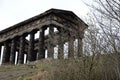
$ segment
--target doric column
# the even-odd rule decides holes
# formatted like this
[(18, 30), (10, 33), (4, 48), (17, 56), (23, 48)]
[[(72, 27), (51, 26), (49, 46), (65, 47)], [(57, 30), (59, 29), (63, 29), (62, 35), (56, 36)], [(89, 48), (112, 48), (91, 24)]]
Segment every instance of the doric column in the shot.
[(1, 59), (1, 53), (2, 49), (1, 51), (2, 47), (2, 44), (0, 44), (0, 61)]
[(37, 58), (37, 54), (38, 50), (34, 50), (33, 59), (34, 62)]
[(78, 57), (81, 57), (83, 54), (83, 46), (82, 39), (80, 38), (78, 38), (78, 52), (77, 50), (78, 54)]
[(2, 62), (3, 64), (8, 63), (9, 63), (10, 57), (10, 50), (8, 41), (6, 41), (5, 40), (4, 45), (3, 58)]
[(58, 59), (63, 59), (64, 57), (64, 44), (62, 43), (58, 45)]
[(63, 33), (62, 29), (60, 29), (59, 34), (58, 47), (58, 59), (63, 59), (64, 57), (64, 45), (63, 38), (64, 38), (63, 35), (62, 31)]
[(15, 64), (15, 60), (16, 48), (16, 39), (14, 39), (16, 38), (12, 39), (11, 45), (10, 58), (10, 62), (11, 64)]
[(34, 56), (35, 52), (34, 54), (34, 50), (35, 44), (34, 46), (35, 42), (35, 39), (34, 41), (35, 35), (35, 33), (37, 32), (33, 31), (31, 32), (30, 33), (30, 38), (28, 50), (28, 61), (34, 61)]
[(76, 34), (78, 35), (76, 36), (78, 40), (78, 49), (77, 53), (78, 57), (84, 56), (83, 55), (83, 44), (82, 39), (84, 36), (84, 32), (80, 31)]
[(25, 47), (25, 39), (26, 35), (22, 35), (20, 38), (20, 42), (19, 51), (18, 62), (19, 64), (23, 64), (24, 63), (24, 59)]
[(44, 29), (40, 29), (39, 38), (39, 46), (37, 59), (39, 60), (45, 58), (45, 54), (44, 45)]
[(54, 52), (54, 46), (53, 42), (54, 38), (54, 27), (51, 25), (49, 28), (49, 42), (47, 47), (48, 51), (48, 58), (52, 58), (53, 60), (54, 54), (53, 56)]
[(69, 37), (68, 40), (68, 58), (72, 57), (73, 59), (74, 57), (74, 38), (70, 35), (71, 36), (67, 36)]

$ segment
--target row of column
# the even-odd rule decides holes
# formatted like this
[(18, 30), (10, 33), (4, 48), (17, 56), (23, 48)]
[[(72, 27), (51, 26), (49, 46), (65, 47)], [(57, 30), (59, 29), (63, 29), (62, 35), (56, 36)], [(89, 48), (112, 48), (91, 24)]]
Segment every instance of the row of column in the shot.
[[(34, 30), (36, 31), (31, 31), (29, 34), (30, 35), (30, 39), (29, 39), (28, 43), (26, 43), (27, 39), (26, 41), (26, 37), (28, 34), (24, 34), (18, 38), (18, 37), (15, 38), (10, 41), (5, 41), (4, 43), (3, 58), (2, 62), (3, 64), (5, 63), (9, 63), (14, 64), (15, 62), (15, 55), (17, 50), (18, 52), (18, 60), (17, 60), (19, 64), (23, 64), (24, 62), (24, 54), (27, 54), (27, 62), (35, 61), (36, 59), (39, 60), (45, 58), (45, 29), (41, 29), (39, 30), (39, 34), (38, 49), (36, 53), (35, 48), (35, 33), (38, 31)], [(62, 29), (60, 32), (59, 30), (59, 37), (58, 44), (55, 44), (53, 43), (54, 39), (54, 28), (55, 27), (51, 26), (49, 28), (49, 33), (48, 38), (49, 36), (49, 41), (47, 45), (48, 54), (48, 58), (53, 58), (54, 48), (55, 45), (58, 45), (58, 59), (63, 59), (64, 57), (64, 44), (63, 40), (64, 40)], [(69, 36), (68, 37), (68, 41), (69, 45), (67, 46), (69, 46), (68, 49), (68, 57), (74, 57), (74, 39), (71, 35)], [(78, 56), (81, 56), (82, 44), (82, 39), (78, 39)], [(28, 48), (26, 48), (26, 44), (28, 44)], [(0, 45), (0, 49), (1, 51), (1, 46), (3, 45)], [(0, 50), (0, 54), (1, 56), (1, 52)], [(28, 51), (25, 50), (28, 49)], [(36, 54), (37, 53), (39, 54)]]
[[(74, 58), (74, 43), (75, 37), (74, 39), (73, 33), (72, 35), (69, 31), (70, 35), (64, 36), (64, 32), (63, 34), (64, 30), (65, 29), (60, 28), (59, 31), (59, 38), (57, 46), (58, 44), (58, 59), (63, 59), (64, 57), (64, 45), (65, 41), (64, 43), (64, 38), (68, 37), (68, 42), (67, 40), (68, 44), (68, 58), (71, 58), (69, 57)], [(54, 46), (57, 45), (53, 43), (54, 39), (54, 27), (52, 26), (50, 26), (49, 31), (49, 42), (47, 46), (48, 54), (48, 58), (53, 58), (54, 56), (53, 57), (54, 50)], [(82, 56), (82, 38), (78, 37), (76, 37), (78, 41), (78, 42), (77, 46), (78, 44), (77, 49), (78, 47), (77, 52), (77, 56), (80, 57)]]
[[(27, 45), (26, 40), (27, 42), (26, 37), (28, 34), (23, 34), (22, 36), (14, 38), (14, 39), (6, 41), (0, 45), (0, 49), (1, 51), (1, 47), (4, 46), (3, 54), (2, 58), (3, 56), (2, 60), (2, 64), (11, 63), (9, 64), (14, 64), (15, 62), (15, 56), (17, 51), (18, 53), (18, 64), (23, 64), (24, 62), (24, 54), (27, 54), (27, 60), (28, 62), (33, 61), (37, 59), (40, 59), (45, 57), (44, 50), (44, 46), (43, 48), (44, 42), (44, 32), (42, 28), (40, 31), (39, 41), (38, 58), (37, 56), (36, 52), (37, 53), (34, 49), (35, 49), (35, 35), (36, 31), (34, 31), (30, 32), (30, 40), (28, 42), (28, 48), (25, 47), (27, 47), (26, 43)], [(1, 56), (1, 52), (0, 50), (0, 54)], [(25, 50), (28, 49), (27, 51)]]

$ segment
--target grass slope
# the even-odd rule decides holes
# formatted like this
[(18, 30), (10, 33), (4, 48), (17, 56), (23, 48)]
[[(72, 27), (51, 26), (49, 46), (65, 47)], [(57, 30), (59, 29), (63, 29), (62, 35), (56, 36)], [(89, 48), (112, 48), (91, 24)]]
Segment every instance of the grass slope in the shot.
[(13, 66), (1, 66), (0, 69), (0, 80), (120, 80), (120, 73), (119, 56), (109, 56), (103, 55), (105, 56), (98, 56), (84, 57), (75, 59), (59, 60), (42, 60), (30, 63), (30, 64), (21, 65)]

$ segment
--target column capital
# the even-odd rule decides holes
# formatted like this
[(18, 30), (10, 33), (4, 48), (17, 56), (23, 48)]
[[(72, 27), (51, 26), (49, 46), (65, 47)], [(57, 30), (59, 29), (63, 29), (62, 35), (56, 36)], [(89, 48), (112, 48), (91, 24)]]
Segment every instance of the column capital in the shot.
[(76, 36), (78, 38), (76, 39), (80, 39), (84, 38), (84, 33), (83, 33), (79, 31)]
[(32, 30), (32, 31), (28, 33), (33, 34), (37, 33), (37, 30)]

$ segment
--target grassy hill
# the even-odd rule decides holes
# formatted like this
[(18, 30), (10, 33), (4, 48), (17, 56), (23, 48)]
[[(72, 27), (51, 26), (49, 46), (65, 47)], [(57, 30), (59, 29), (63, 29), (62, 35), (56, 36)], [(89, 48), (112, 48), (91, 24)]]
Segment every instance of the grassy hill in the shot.
[(74, 59), (58, 60), (43, 60), (32, 62), (28, 64), (20, 65), (15, 65), (17, 66), (12, 65), (6, 66), (8, 65), (0, 66), (0, 80), (120, 80), (120, 72), (119, 57), (118, 55), (110, 56), (105, 55), (103, 56), (95, 56), (78, 58)]

